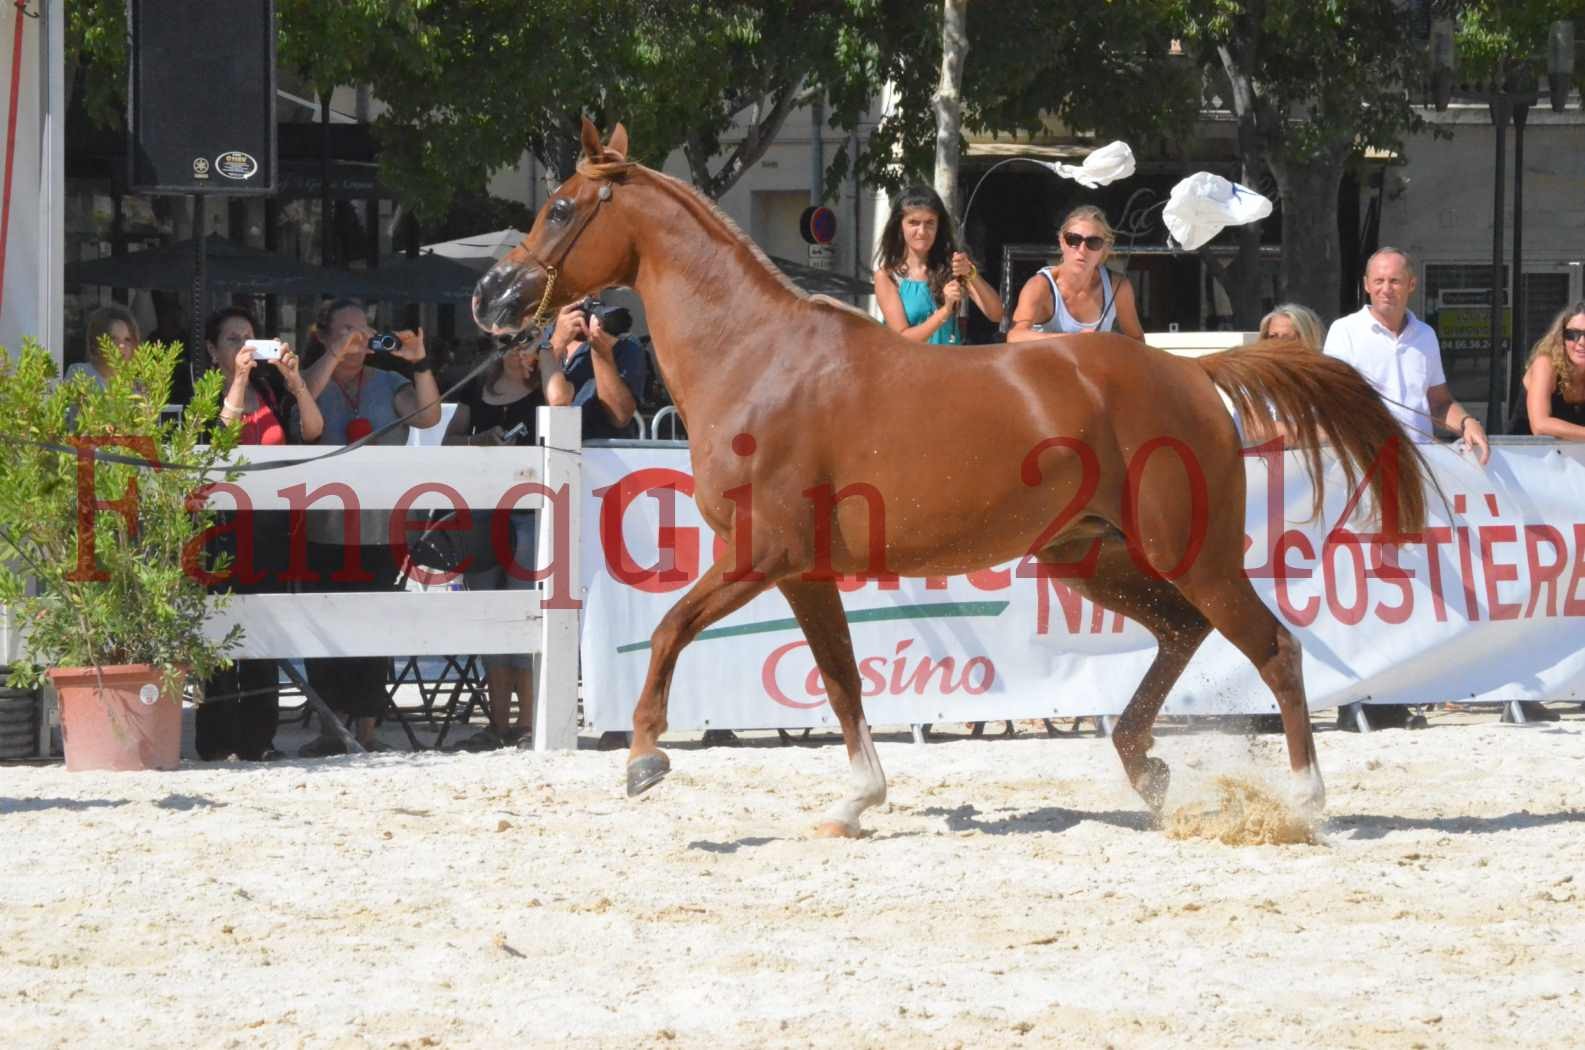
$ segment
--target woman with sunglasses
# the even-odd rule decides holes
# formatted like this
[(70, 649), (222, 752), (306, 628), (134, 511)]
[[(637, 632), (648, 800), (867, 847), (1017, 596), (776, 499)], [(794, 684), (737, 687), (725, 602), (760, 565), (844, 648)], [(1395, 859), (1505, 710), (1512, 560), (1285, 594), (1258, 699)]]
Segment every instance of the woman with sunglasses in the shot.
[(898, 199), (883, 230), (874, 270), (874, 294), (887, 326), (911, 340), (935, 344), (962, 344), (963, 337), (958, 320), (959, 305), (965, 292), (991, 323), (1001, 322), (1002, 305), (995, 289), (981, 276), (968, 254), (951, 250), (954, 238), (951, 220), (940, 197), (928, 186), (914, 185)]
[(1510, 431), (1516, 434), (1532, 434), (1574, 441), (1585, 441), (1585, 300), (1565, 307), (1532, 350), (1523, 381), (1525, 393)]
[(1132, 287), (1125, 276), (1113, 275), (1104, 265), (1116, 237), (1101, 209), (1086, 204), (1070, 211), (1060, 226), (1062, 261), (1057, 267), (1045, 267), (1027, 281), (1021, 291), (1007, 338), (1009, 342), (1037, 339), (1056, 334), (1117, 331), (1136, 339), (1144, 339)]

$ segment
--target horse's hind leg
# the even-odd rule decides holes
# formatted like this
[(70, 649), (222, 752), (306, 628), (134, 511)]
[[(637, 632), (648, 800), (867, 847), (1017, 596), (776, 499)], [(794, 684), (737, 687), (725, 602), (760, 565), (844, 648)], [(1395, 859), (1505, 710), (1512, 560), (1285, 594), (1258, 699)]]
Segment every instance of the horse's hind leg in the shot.
[(1297, 641), (1266, 607), (1242, 572), (1195, 574), (1197, 580), (1182, 584), (1185, 594), (1204, 612), (1216, 629), (1251, 660), (1274, 695), (1280, 708), (1290, 763), (1293, 802), (1301, 808), (1317, 814), (1324, 808), (1325, 790), (1318, 764), (1302, 676), (1302, 652)]
[[(1114, 727), (1112, 739), (1130, 783), (1154, 812), (1162, 809), (1170, 782), (1170, 771), (1164, 761), (1148, 756), (1153, 743), (1151, 728), (1169, 692), (1211, 629), (1209, 621), (1170, 583), (1142, 572), (1132, 561), (1120, 534), (1110, 530), (1103, 538), (1093, 574), (1064, 582), (1101, 606), (1136, 621), (1152, 633), (1158, 642), (1157, 654)], [(1087, 530), (1081, 535), (1070, 538), (1040, 554), (1041, 561), (1059, 563), (1076, 561), (1093, 541), (1093, 533)]]
[(886, 781), (862, 708), (859, 674), (839, 593), (834, 582), (791, 579), (778, 584), (802, 628), (825, 682), (829, 704), (839, 720), (853, 776), (853, 789), (828, 810), (816, 833), (825, 836), (857, 837), (860, 832), (860, 818), (863, 811), (886, 800)]
[(727, 579), (728, 562), (722, 560), (713, 565), (665, 615), (652, 635), (651, 654), (644, 686), (634, 712), (633, 739), (627, 763), (627, 794), (634, 797), (663, 779), (671, 767), (667, 756), (658, 747), (658, 738), (665, 730), (670, 683), (680, 651), (702, 630), (742, 606), (770, 586), (763, 573), (743, 574), (751, 578)]

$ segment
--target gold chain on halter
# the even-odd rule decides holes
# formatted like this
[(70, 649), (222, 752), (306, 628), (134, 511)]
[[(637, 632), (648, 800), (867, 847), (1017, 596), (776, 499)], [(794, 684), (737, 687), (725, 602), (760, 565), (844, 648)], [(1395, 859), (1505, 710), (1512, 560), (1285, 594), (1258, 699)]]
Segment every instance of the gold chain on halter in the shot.
[(544, 291), (531, 322), (531, 326), (537, 329), (542, 327), (549, 314), (549, 304), (559, 273), (558, 269), (553, 266), (545, 266), (547, 276)]

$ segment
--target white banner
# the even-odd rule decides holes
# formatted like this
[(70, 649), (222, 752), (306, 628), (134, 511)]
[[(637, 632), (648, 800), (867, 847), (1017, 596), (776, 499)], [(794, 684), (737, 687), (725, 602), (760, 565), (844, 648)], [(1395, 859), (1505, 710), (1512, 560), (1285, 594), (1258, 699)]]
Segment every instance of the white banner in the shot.
[[(1446, 501), (1431, 493), (1431, 520), (1422, 542), (1393, 546), (1342, 527), (1307, 523), (1313, 492), (1299, 456), (1249, 458), (1246, 571), (1262, 598), (1303, 645), (1306, 692), (1314, 709), (1360, 700), (1403, 703), (1453, 700), (1570, 699), (1585, 696), (1585, 652), (1579, 625), (1585, 614), (1585, 446), (1536, 444), (1499, 447), (1484, 470), (1445, 445), (1425, 448)], [(842, 584), (870, 722), (885, 724), (1120, 713), (1154, 657), (1154, 640), (1143, 628), (1080, 598), (1058, 581), (1020, 577), (1011, 564), (961, 577)], [(686, 449), (586, 448), (583, 574), (588, 587), (582, 645), (586, 716), (597, 729), (627, 729), (648, 667), (650, 633), (713, 558), (713, 535), (697, 515)], [(683, 652), (672, 681), (668, 722), (673, 729), (833, 726), (814, 661), (783, 597), (773, 589), (706, 631)], [(1171, 714), (1275, 712), (1275, 701), (1248, 661), (1215, 633), (1195, 657), (1166, 703)], [(1348, 500), (1340, 468), (1328, 461), (1326, 523), (1336, 526)], [(1281, 499), (1268, 502), (1271, 474), (1279, 473)]]

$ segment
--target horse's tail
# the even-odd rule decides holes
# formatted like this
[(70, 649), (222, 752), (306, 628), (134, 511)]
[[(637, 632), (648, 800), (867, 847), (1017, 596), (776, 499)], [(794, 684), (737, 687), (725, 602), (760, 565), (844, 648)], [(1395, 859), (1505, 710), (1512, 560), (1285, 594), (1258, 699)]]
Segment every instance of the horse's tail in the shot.
[(1269, 425), (1275, 420), (1286, 428), (1289, 447), (1303, 451), (1314, 489), (1314, 517), (1321, 516), (1324, 497), (1320, 445), (1329, 443), (1340, 460), (1350, 492), (1356, 491), (1360, 476), (1369, 480), (1373, 512), (1386, 532), (1417, 533), (1424, 527), (1429, 470), (1423, 457), (1375, 391), (1350, 364), (1321, 354), (1295, 349), (1292, 343), (1268, 342), (1196, 358), (1214, 384), (1229, 396), (1241, 420)]

